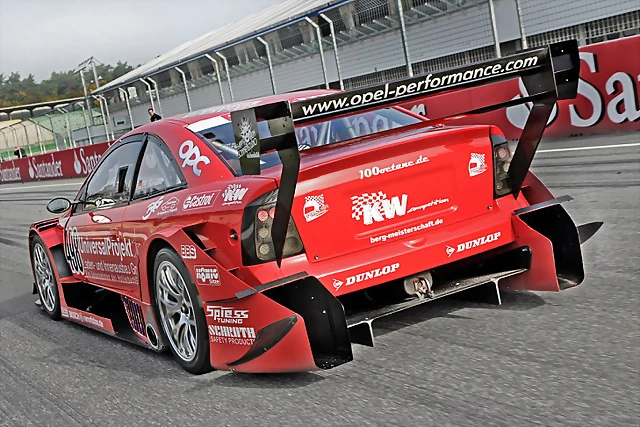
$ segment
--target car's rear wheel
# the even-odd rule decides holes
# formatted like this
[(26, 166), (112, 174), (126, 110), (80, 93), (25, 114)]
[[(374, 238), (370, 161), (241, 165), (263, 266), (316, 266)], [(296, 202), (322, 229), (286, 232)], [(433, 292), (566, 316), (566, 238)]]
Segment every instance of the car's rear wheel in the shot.
[(52, 319), (57, 320), (61, 318), (60, 300), (59, 296), (57, 279), (54, 271), (52, 263), (43, 241), (39, 236), (35, 236), (32, 241), (31, 246), (31, 253), (33, 273), (42, 308)]
[(211, 370), (209, 359), (209, 344), (206, 320), (203, 308), (194, 282), (186, 267), (178, 255), (172, 250), (168, 248), (159, 250), (154, 263), (154, 290), (156, 307), (162, 327), (162, 332), (166, 338), (175, 357), (186, 371), (196, 374), (204, 373)]

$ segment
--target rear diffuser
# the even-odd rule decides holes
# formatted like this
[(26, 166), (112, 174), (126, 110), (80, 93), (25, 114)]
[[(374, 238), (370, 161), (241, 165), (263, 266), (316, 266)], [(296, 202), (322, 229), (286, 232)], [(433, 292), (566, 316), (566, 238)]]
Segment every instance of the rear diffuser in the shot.
[(498, 282), (505, 278), (519, 274), (527, 270), (522, 268), (520, 269), (515, 269), (463, 279), (453, 280), (438, 285), (434, 288), (433, 297), (428, 297), (414, 298), (409, 300), (394, 304), (376, 308), (371, 310), (359, 312), (347, 316), (347, 323), (350, 339), (352, 343), (370, 346), (374, 346), (373, 321), (381, 318), (437, 299), (482, 286), (486, 286), (493, 293), (495, 290), (495, 303), (501, 305), (501, 300)]

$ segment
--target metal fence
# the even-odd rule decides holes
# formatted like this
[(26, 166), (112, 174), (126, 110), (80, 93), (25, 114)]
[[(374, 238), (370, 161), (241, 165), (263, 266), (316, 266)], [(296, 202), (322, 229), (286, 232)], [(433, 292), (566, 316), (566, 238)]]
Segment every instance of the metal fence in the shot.
[[(109, 129), (109, 123), (97, 107), (87, 110), (81, 102), (73, 105), (61, 106), (46, 114), (28, 118), (0, 122), (0, 157), (5, 160), (55, 151), (111, 140), (113, 137)], [(74, 108), (80, 111), (73, 111)]]
[[(407, 76), (494, 58), (525, 48), (573, 38), (578, 39), (581, 45), (638, 34), (640, 29), (640, 0), (352, 0), (344, 2), (330, 2), (321, 10), (316, 10), (285, 25), (221, 47), (214, 47), (196, 57), (188, 58), (118, 87), (91, 95), (101, 106), (93, 113), (106, 118), (103, 135), (117, 137), (149, 121), (147, 109), (152, 108), (162, 116), (167, 117), (224, 103), (273, 94), (313, 88), (351, 89)], [(100, 126), (84, 126), (80, 123), (70, 124), (69, 114), (63, 121), (61, 115), (48, 126), (69, 145), (89, 142), (87, 136)], [(42, 129), (47, 129), (46, 118), (34, 119)], [(25, 146), (34, 147), (34, 140), (26, 137)], [(2, 136), (17, 137), (1, 130)], [(197, 43), (206, 43), (205, 36)]]
[(153, 107), (164, 117), (200, 109), (227, 102), (303, 89), (318, 88), (350, 89), (407, 76), (413, 73), (422, 73), (497, 57), (525, 47), (531, 47), (575, 37), (582, 45), (612, 38), (637, 34), (640, 27), (640, 0), (454, 0), (353, 0), (303, 18), (275, 30), (202, 55), (194, 59), (128, 84), (108, 93), (109, 107), (117, 118), (116, 129), (127, 130), (148, 122), (147, 108)]

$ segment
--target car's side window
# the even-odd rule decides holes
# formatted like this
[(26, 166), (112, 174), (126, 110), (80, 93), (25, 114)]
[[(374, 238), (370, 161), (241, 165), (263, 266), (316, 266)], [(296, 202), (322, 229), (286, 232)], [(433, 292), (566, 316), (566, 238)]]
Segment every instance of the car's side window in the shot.
[(148, 135), (147, 144), (140, 165), (133, 197), (135, 199), (145, 198), (183, 186), (185, 182), (184, 178), (176, 162), (171, 153), (164, 143), (157, 137), (153, 135)]
[(87, 211), (99, 208), (104, 208), (128, 202), (129, 200), (136, 162), (141, 148), (142, 143), (140, 140), (126, 143), (116, 148), (111, 152), (107, 156), (97, 167), (87, 185), (82, 210)]

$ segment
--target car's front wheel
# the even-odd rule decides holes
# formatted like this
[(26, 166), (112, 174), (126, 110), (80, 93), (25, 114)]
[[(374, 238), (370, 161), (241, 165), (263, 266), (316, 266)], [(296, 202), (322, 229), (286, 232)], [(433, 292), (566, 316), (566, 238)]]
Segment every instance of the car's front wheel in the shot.
[(61, 311), (57, 280), (50, 257), (43, 241), (39, 236), (35, 236), (31, 243), (31, 258), (34, 277), (42, 308), (52, 319), (57, 320), (61, 319)]
[(201, 374), (211, 370), (209, 359), (209, 341), (205, 314), (194, 282), (186, 267), (176, 252), (168, 248), (164, 248), (159, 251), (155, 259), (154, 268), (154, 290), (156, 307), (162, 327), (162, 331), (170, 345), (172, 353), (186, 371), (196, 374)]

